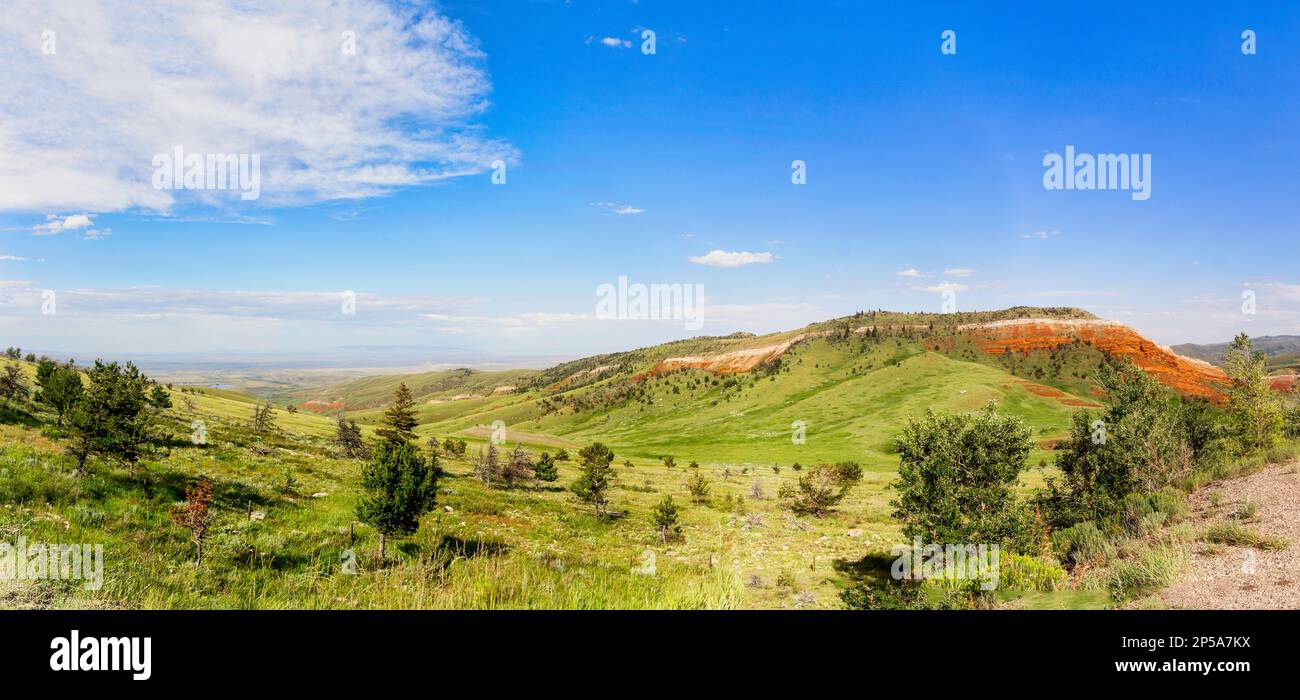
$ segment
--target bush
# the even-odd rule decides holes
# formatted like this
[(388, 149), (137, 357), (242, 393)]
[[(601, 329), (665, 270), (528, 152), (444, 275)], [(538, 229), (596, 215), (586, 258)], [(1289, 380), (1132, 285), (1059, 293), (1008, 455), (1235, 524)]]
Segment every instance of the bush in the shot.
[(1092, 521), (1087, 521), (1056, 531), (1052, 536), (1054, 549), (1064, 561), (1073, 565), (1103, 565), (1114, 555), (1114, 548), (1103, 532)]
[(1063, 527), (1086, 520), (1101, 521), (1120, 513), (1126, 495), (1155, 491), (1180, 482), (1191, 473), (1195, 463), (1187, 416), (1199, 421), (1199, 413), (1185, 411), (1155, 379), (1131, 364), (1117, 365), (1106, 363), (1099, 370), (1098, 380), (1109, 399), (1108, 409), (1099, 415), (1088, 412), (1075, 413), (1070, 434), (1056, 460), (1063, 477), (1062, 481), (1049, 480), (1048, 491), (1038, 499), (1053, 526)]
[(999, 587), (1005, 590), (1022, 591), (1052, 592), (1064, 589), (1068, 577), (1066, 571), (1056, 562), (1040, 558), (1017, 554), (1005, 554), (999, 557)]
[(911, 420), (894, 442), (900, 457), (899, 478), (894, 485), (900, 496), (890, 504), (895, 508), (893, 516), (903, 523), (903, 533), (909, 538), (919, 537), (927, 543), (1001, 543), (1016, 537), (1018, 527), (1024, 523), (1012, 490), (1032, 448), (1029, 429), (1019, 418), (999, 416), (991, 402), (979, 414), (927, 414), (923, 420)]
[(967, 607), (964, 595), (957, 591), (941, 591), (938, 600), (932, 600), (925, 587), (921, 582), (908, 580), (898, 581), (887, 580), (885, 581), (862, 581), (841, 592), (841, 600), (846, 608), (857, 610), (919, 610), (938, 609), (953, 610)]

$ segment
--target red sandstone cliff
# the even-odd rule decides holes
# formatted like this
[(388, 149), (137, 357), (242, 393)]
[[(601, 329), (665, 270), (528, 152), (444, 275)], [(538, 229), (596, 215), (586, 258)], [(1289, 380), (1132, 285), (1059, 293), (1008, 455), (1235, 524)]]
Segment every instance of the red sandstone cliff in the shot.
[(984, 352), (991, 354), (1053, 348), (1068, 344), (1074, 340), (1084, 341), (1109, 354), (1128, 359), (1163, 383), (1187, 395), (1201, 396), (1217, 400), (1223, 398), (1218, 385), (1226, 384), (1227, 378), (1222, 370), (1206, 362), (1180, 356), (1168, 348), (1157, 344), (1122, 324), (1101, 320), (1062, 320), (1041, 318), (1037, 319), (1018, 319), (960, 326), (958, 331), (969, 335)]

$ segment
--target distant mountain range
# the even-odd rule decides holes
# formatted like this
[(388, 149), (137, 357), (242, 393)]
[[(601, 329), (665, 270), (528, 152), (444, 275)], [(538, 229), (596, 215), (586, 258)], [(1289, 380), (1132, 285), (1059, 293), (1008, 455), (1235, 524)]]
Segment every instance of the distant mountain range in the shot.
[[(1252, 346), (1256, 351), (1261, 352), (1269, 358), (1268, 366), (1271, 371), (1292, 370), (1300, 369), (1300, 336), (1291, 335), (1251, 337)], [(1172, 350), (1183, 356), (1221, 365), (1230, 342), (1210, 344), (1184, 344), (1173, 346)]]

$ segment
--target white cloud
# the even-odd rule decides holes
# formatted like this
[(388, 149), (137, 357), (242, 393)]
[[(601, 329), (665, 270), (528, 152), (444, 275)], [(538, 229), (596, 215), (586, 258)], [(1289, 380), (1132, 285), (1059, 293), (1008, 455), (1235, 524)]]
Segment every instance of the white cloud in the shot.
[(92, 215), (84, 214), (76, 214), (65, 217), (55, 214), (47, 214), (45, 223), (34, 226), (32, 230), (35, 235), (51, 235), (92, 226)]
[(1037, 239), (1041, 240), (1056, 236), (1060, 234), (1060, 230), (1040, 230), (1031, 233), (1023, 234), (1021, 238), (1030, 239)]
[[(90, 0), (74, 3), (10, 3), (0, 26), (0, 65), (5, 66), (6, 89), (0, 99), (0, 211), (76, 210), (102, 212), (142, 209), (169, 213), (187, 205), (238, 206), (238, 192), (158, 190), (152, 185), (152, 156), (182, 147), (188, 153), (241, 153), (261, 155), (261, 205), (278, 206), (385, 195), (397, 189), (485, 171), (495, 159), (516, 160), (512, 147), (484, 135), (475, 120), (485, 108), (490, 87), (481, 50), (460, 24), (414, 5), (356, 0), (281, 4), (262, 1), (142, 4), (124, 0)], [(37, 39), (49, 27), (57, 32), (56, 54), (44, 55)], [(356, 53), (344, 53), (343, 31), (355, 32)]]
[(969, 268), (950, 268), (943, 271), (944, 276), (963, 277), (968, 277), (974, 274), (976, 270)]
[(624, 39), (620, 39), (613, 37), (603, 37), (598, 42), (608, 47), (617, 48), (631, 48), (632, 44), (631, 41)]
[(714, 267), (730, 268), (753, 264), (770, 264), (774, 259), (773, 253), (767, 252), (754, 253), (750, 252), (730, 252), (716, 249), (702, 256), (692, 256), (688, 258), (689, 262)]
[(641, 214), (647, 211), (643, 208), (637, 207), (616, 202), (594, 202), (590, 205), (604, 208), (619, 216)]
[(25, 257), (11, 255), (9, 254), (0, 255), (0, 261), (26, 261)]
[(906, 269), (897, 271), (895, 274), (902, 277), (920, 278), (925, 276), (918, 270), (914, 268), (908, 268)]

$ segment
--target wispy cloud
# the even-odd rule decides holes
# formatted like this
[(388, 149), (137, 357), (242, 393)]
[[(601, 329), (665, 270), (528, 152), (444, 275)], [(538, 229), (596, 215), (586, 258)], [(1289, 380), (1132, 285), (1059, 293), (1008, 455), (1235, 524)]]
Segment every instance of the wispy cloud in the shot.
[(1034, 239), (1043, 240), (1060, 235), (1060, 230), (1040, 230), (1029, 233), (1023, 234), (1021, 238), (1028, 239)]
[(944, 270), (943, 273), (945, 276), (960, 277), (968, 277), (973, 275), (977, 270), (970, 268), (950, 268)]
[[(10, 3), (0, 26), (0, 64), (5, 66), (6, 96), (0, 98), (0, 153), (0, 210), (108, 212), (139, 209), (170, 213), (185, 205), (231, 207), (240, 201), (236, 192), (159, 190), (152, 185), (153, 156), (181, 146), (187, 153), (260, 153), (262, 205), (278, 206), (372, 197), (406, 187), (487, 171), (494, 159), (513, 161), (518, 157), (509, 145), (486, 136), (475, 120), (486, 107), (490, 86), (480, 48), (459, 23), (412, 4), (341, 0), (324, 3), (274, 5), (224, 0), (146, 6), (126, 0), (89, 0), (72, 4)], [(56, 54), (45, 56), (35, 38), (51, 27), (57, 30)], [(346, 53), (344, 31), (355, 38), (356, 53)]]
[(0, 255), (0, 261), (26, 261), (28, 258), (8, 254)]
[(591, 206), (604, 208), (615, 214), (620, 216), (642, 214), (646, 209), (616, 202), (592, 202)]
[(921, 278), (925, 276), (925, 275), (915, 268), (908, 268), (906, 269), (900, 270), (895, 273), (898, 277)]
[(729, 252), (720, 249), (716, 249), (702, 256), (692, 256), (688, 258), (689, 262), (714, 267), (731, 268), (754, 264), (771, 264), (776, 257), (770, 252)]
[(586, 40), (587, 45), (595, 42), (611, 48), (632, 48), (632, 41), (608, 36), (599, 38), (590, 35)]

